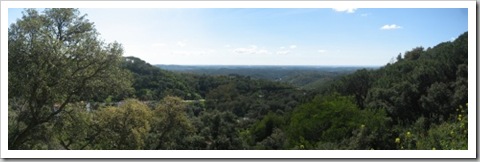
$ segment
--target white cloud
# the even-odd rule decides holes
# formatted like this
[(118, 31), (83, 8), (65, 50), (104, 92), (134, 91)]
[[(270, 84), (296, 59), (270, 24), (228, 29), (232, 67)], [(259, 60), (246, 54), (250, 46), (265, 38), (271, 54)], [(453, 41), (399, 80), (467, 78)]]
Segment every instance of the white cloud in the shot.
[(179, 41), (178, 40), (177, 45), (181, 47), (185, 47), (186, 46), (186, 42), (184, 41)]
[(328, 51), (326, 50), (321, 49), (317, 51), (320, 53), (324, 53)]
[(268, 50), (256, 48), (258, 47), (254, 45), (249, 46), (251, 47), (243, 48), (237, 48), (233, 50), (232, 51), (239, 54), (270, 54), (270, 52)]
[(288, 50), (279, 50), (281, 51), (277, 51), (276, 54), (288, 54), (291, 52)]
[(267, 50), (261, 49), (263, 50), (259, 50), (258, 49), (257, 54), (267, 54), (271, 53)]
[(226, 48), (230, 48), (232, 46), (228, 44), (223, 46)]
[(296, 45), (291, 45), (287, 47), (283, 46), (282, 45), (279, 49), (281, 50), (276, 51), (275, 54), (283, 55), (291, 53), (289, 52), (291, 51), (287, 49), (292, 49), (296, 48)]
[(161, 43), (155, 43), (150, 46), (155, 47), (163, 47), (167, 46), (167, 44)]
[(388, 25), (388, 24), (383, 26), (379, 29), (384, 30), (390, 30), (399, 29), (403, 27), (401, 26), (399, 26), (395, 24), (392, 24)]
[(370, 15), (369, 13), (365, 13), (361, 14), (362, 17), (366, 17)]
[(338, 12), (339, 12), (354, 13), (357, 8), (334, 8), (332, 9)]

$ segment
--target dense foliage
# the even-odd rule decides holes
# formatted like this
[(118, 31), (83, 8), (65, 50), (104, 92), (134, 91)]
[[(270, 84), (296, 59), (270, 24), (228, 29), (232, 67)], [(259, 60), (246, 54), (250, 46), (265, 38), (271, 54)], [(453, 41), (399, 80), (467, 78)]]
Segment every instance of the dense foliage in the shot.
[(327, 82), (346, 74), (350, 74), (359, 69), (366, 68), (373, 69), (378, 67), (364, 67), (350, 66), (352, 67), (344, 66), (337, 67), (323, 66), (272, 66), (274, 65), (266, 66), (261, 66), (257, 65), (249, 66), (233, 66), (211, 65), (200, 66), (190, 65), (155, 65), (158, 67), (169, 71), (185, 73), (186, 74), (194, 74), (216, 76), (236, 74), (237, 75), (247, 76), (256, 79), (262, 79), (287, 83), (303, 89), (317, 89)]
[(8, 50), (9, 74), (8, 78), (9, 92), (9, 109), (15, 111), (15, 126), (9, 127), (9, 148), (14, 149), (35, 148), (40, 137), (35, 137), (37, 133), (43, 131), (72, 103), (88, 100), (97, 100), (104, 97), (108, 94), (122, 96), (122, 94), (129, 91), (131, 82), (129, 72), (119, 67), (122, 60), (123, 49), (121, 45), (117, 43), (106, 44), (97, 38), (98, 34), (94, 28), (93, 23), (90, 22), (75, 9), (46, 9), (42, 15), (33, 9), (27, 9), (20, 20), (10, 26), (8, 36)]
[[(417, 47), (397, 57), (397, 61), (376, 69), (361, 69), (354, 72), (332, 73), (325, 71), (297, 71), (288, 74), (288, 82), (245, 74), (212, 75), (166, 71), (136, 57), (122, 57), (122, 47), (119, 43), (106, 44), (99, 39), (93, 25), (75, 9), (46, 9), (43, 14), (30, 9), (25, 11), (24, 16), (9, 27), (9, 106), (8, 123), (9, 149), (101, 149), (105, 150), (158, 149), (457, 149), (468, 149), (468, 107), (467, 102), (468, 80), (467, 33), (462, 34), (454, 42), (445, 42), (431, 48)], [(275, 78), (274, 74), (285, 74), (275, 69), (267, 76)]]

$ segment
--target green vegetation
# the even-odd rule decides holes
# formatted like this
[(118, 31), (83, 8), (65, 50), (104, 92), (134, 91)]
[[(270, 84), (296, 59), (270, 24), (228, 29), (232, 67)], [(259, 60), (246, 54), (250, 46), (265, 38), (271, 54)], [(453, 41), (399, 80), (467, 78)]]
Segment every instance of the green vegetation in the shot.
[[(46, 9), (43, 14), (28, 8), (22, 18), (9, 27), (8, 128), (8, 149), (66, 149), (70, 150), (99, 149), (105, 150), (162, 149), (305, 149), (468, 149), (468, 80), (467, 33), (460, 35), (455, 41), (441, 43), (432, 48), (418, 47), (397, 56), (397, 61), (376, 69), (360, 69), (356, 71), (333, 73), (296, 70), (292, 73), (278, 71), (270, 73), (265, 68), (266, 78), (243, 74), (212, 75), (166, 71), (136, 57), (122, 57), (123, 49), (119, 43), (106, 43), (101, 40), (91, 23), (75, 9)], [(289, 79), (282, 81), (275, 80), (277, 74)]]
[[(326, 83), (343, 75), (352, 73), (366, 67), (339, 67), (317, 66), (223, 66), (219, 65), (197, 66), (191, 65), (187, 66), (171, 65), (155, 65), (158, 67), (165, 70), (187, 74), (207, 75), (211, 76), (232, 75), (238, 75), (250, 77), (254, 79), (261, 79), (288, 83), (303, 89), (316, 89)], [(377, 68), (375, 67), (367, 67), (370, 69)]]

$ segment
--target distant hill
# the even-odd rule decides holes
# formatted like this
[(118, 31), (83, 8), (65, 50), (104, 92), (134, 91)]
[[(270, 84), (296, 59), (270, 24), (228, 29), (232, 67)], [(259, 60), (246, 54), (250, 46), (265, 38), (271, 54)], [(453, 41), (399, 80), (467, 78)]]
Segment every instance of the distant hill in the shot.
[(257, 65), (253, 66), (241, 65), (169, 65), (155, 65), (155, 66), (165, 70), (185, 73), (194, 74), (219, 76), (217, 75), (239, 75), (251, 77), (255, 79), (264, 79), (274, 81), (278, 81), (291, 84), (301, 88), (310, 89), (314, 88), (326, 81), (331, 80), (339, 76), (351, 73), (359, 69), (365, 68), (370, 69), (376, 69), (377, 67), (344, 66), (271, 66), (267, 65), (265, 66)]
[(190, 79), (194, 76), (188, 75), (175, 73), (170, 71), (163, 70), (159, 68), (155, 67), (141, 59), (134, 57), (125, 57), (124, 65), (122, 66), (132, 72), (134, 79), (133, 87), (135, 91), (134, 97), (138, 98), (142, 100), (157, 100), (162, 98), (168, 95), (177, 96), (181, 97), (185, 99), (197, 99), (201, 98), (195, 91), (195, 87), (192, 86), (196, 80)]

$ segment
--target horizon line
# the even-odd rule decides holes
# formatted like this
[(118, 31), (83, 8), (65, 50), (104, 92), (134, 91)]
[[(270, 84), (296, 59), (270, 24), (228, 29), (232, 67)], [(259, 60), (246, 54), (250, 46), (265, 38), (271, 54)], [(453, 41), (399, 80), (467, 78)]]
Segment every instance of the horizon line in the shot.
[(263, 64), (265, 65), (257, 64), (250, 65), (244, 64), (151, 64), (153, 65), (157, 65), (176, 66), (293, 66), (291, 67), (295, 66), (299, 67), (299, 66), (318, 67), (381, 67), (386, 65), (294, 65), (290, 64), (282, 65), (275, 65)]

